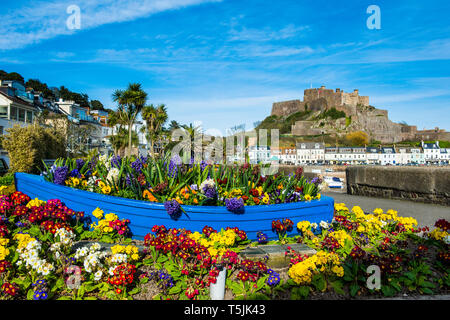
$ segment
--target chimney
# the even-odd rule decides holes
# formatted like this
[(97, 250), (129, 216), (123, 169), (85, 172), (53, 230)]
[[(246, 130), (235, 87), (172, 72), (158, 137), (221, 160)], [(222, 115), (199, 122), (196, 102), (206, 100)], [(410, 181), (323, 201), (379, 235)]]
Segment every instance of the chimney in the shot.
[(336, 93), (339, 93), (340, 92), (340, 88), (336, 88)]
[(320, 89), (324, 90), (326, 87), (322, 85)]
[(354, 89), (354, 93), (359, 94), (359, 90), (358, 89)]

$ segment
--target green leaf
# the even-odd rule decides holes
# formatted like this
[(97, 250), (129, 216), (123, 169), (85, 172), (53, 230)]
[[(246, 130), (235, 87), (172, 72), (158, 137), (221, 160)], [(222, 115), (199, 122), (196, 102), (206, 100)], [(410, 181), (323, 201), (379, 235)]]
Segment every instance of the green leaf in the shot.
[(32, 289), (29, 289), (27, 292), (27, 300), (33, 300), (34, 292)]
[(360, 286), (356, 283), (352, 283), (349, 288), (350, 294), (353, 298), (356, 295), (360, 288)]
[(343, 289), (343, 282), (339, 280), (336, 281), (332, 282), (331, 281), (331, 285), (335, 292), (338, 294), (344, 295), (345, 293), (345, 291)]
[(431, 289), (427, 288), (421, 288), (420, 291), (425, 294), (429, 294), (432, 295), (433, 293), (433, 291)]
[(141, 291), (139, 287), (136, 287), (127, 293), (130, 295), (134, 295), (137, 294)]
[(381, 288), (381, 290), (384, 296), (389, 297), (393, 296), (395, 293), (395, 291), (391, 286), (387, 285), (382, 285)]
[(321, 274), (317, 274), (313, 276), (312, 283), (317, 290), (322, 292), (326, 289), (327, 285), (326, 281), (323, 275)]

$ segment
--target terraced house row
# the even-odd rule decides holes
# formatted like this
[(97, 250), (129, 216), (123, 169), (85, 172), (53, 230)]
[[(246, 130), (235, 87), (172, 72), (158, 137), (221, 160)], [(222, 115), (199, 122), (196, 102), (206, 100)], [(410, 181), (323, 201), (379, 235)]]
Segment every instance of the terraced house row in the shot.
[(251, 157), (257, 152), (249, 153), (250, 160), (254, 163), (261, 162), (270, 162), (277, 161), (282, 164), (300, 165), (309, 164), (350, 164), (389, 165), (420, 165), (433, 164), (448, 165), (450, 161), (450, 148), (441, 148), (438, 141), (431, 143), (425, 143), (422, 141), (420, 146), (415, 147), (395, 145), (393, 146), (365, 147), (325, 147), (324, 143), (312, 142), (307, 142), (297, 143), (296, 148), (276, 148), (262, 147), (264, 157), (259, 158)]

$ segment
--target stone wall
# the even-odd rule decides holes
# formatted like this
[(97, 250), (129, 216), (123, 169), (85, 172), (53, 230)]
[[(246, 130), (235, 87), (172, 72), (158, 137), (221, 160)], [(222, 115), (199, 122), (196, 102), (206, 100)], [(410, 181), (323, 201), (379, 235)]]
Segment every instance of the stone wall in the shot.
[(428, 203), (432, 203), (450, 206), (450, 168), (410, 167), (401, 167), (353, 166), (346, 168), (347, 193), (349, 194), (384, 198), (409, 200)]
[(291, 101), (277, 102), (273, 103), (272, 108), (271, 115), (282, 116), (286, 116), (299, 111), (304, 111), (304, 102), (303, 102), (299, 100), (289, 100)]

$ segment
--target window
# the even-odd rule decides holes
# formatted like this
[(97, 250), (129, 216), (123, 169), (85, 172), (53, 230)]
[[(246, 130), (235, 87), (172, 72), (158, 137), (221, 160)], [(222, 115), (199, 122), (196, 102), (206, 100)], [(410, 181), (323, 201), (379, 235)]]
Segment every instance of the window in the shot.
[(26, 111), (26, 122), (28, 123), (32, 123), (33, 121), (33, 112), (31, 111)]
[(8, 106), (0, 106), (0, 118), (2, 118), (7, 119), (8, 115)]
[(19, 111), (18, 121), (25, 122), (25, 110), (23, 109), (18, 108), (20, 109), (18, 109)]
[(17, 108), (15, 107), (11, 107), (10, 110), (10, 120), (14, 120), (17, 121)]

